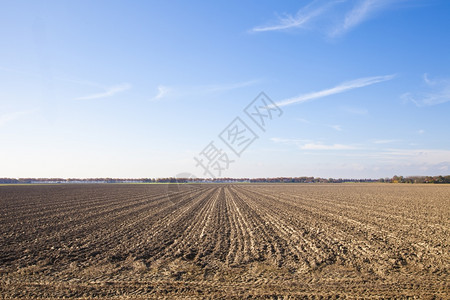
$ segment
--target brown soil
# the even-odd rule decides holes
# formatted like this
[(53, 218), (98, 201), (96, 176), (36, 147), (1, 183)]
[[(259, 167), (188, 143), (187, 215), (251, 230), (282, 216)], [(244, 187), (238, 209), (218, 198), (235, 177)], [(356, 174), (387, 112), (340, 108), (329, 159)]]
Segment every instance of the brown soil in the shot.
[(280, 298), (284, 299), (313, 298), (446, 298), (449, 294), (450, 185), (364, 184), (303, 184), (179, 185), (97, 185), (0, 186), (0, 298), (94, 298), (140, 298)]

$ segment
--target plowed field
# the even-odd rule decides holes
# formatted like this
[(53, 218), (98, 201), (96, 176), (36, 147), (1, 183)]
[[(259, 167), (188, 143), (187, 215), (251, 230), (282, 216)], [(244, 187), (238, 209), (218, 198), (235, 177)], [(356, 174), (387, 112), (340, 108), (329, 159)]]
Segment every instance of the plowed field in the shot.
[(449, 272), (450, 260), (450, 185), (370, 184), (311, 184), (167, 185), (105, 185), (81, 185), (0, 186), (0, 294), (2, 298), (89, 297), (222, 298), (271, 297), (289, 298), (320, 297), (378, 298), (394, 297), (447, 298), (450, 292)]

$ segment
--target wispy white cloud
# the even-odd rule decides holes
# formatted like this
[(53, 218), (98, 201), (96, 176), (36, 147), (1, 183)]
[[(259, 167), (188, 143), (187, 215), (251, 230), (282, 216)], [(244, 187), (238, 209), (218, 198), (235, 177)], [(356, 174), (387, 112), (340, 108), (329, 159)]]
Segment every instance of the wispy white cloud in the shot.
[(373, 140), (372, 142), (375, 144), (388, 144), (393, 143), (398, 141), (399, 140), (391, 139), (381, 139), (379, 140)]
[[(373, 162), (396, 164), (421, 164), (425, 165), (450, 164), (450, 150), (444, 149), (411, 149), (387, 147), (381, 148), (374, 148), (369, 145), (359, 144), (324, 143), (321, 141), (315, 141), (306, 139), (286, 138), (274, 137), (269, 139), (275, 143), (297, 146), (298, 149), (303, 150), (353, 150), (352, 152), (340, 151), (333, 153), (336, 155), (356, 159), (360, 158), (366, 160), (368, 159)], [(387, 139), (385, 140), (373, 140), (371, 143), (383, 145), (393, 144), (399, 141), (394, 139)], [(315, 152), (309, 152), (309, 154), (313, 154)]]
[(33, 112), (34, 111), (29, 110), (27, 111), (20, 111), (8, 113), (0, 115), (0, 128), (7, 124), (8, 123), (20, 118)]
[[(104, 92), (93, 94), (86, 96), (76, 97), (75, 100), (85, 100), (101, 98), (113, 96), (114, 94), (130, 89), (131, 87), (130, 83), (125, 83), (110, 87), (106, 87), (98, 83), (87, 80), (78, 79), (65, 76), (53, 76), (48, 80), (54, 80), (60, 82), (68, 83), (83, 86), (91, 87), (97, 89), (104, 90)], [(35, 78), (42, 79), (42, 75), (40, 74), (19, 70), (14, 69), (6, 68), (0, 66), (0, 71), (4, 71), (15, 74)]]
[(425, 132), (425, 130), (421, 129), (416, 132), (419, 134), (424, 134)]
[(437, 175), (450, 170), (450, 150), (446, 149), (418, 148), (412, 150), (410, 146), (402, 147), (391, 147), (401, 140), (370, 140), (365, 143), (360, 144), (354, 143), (331, 143), (320, 140), (316, 141), (291, 138), (284, 138), (278, 137), (270, 139), (275, 143), (289, 146), (277, 151), (291, 151), (296, 148), (300, 154), (290, 167), (292, 167), (294, 172), (300, 167), (304, 170), (310, 168), (310, 172), (305, 172), (311, 174), (320, 170), (330, 175), (329, 171), (336, 172), (332, 177), (336, 177), (349, 176), (347, 174), (354, 174), (350, 176), (360, 177), (362, 174), (352, 171), (357, 171), (372, 172), (372, 176), (381, 177), (392, 176), (395, 174), (400, 174), (405, 176), (414, 175)]
[(194, 96), (211, 94), (224, 92), (242, 88), (250, 86), (256, 84), (260, 82), (260, 80), (249, 80), (251, 81), (246, 81), (227, 84), (214, 84), (210, 85), (188, 86), (170, 86), (162, 85), (158, 86), (158, 93), (150, 100), (159, 100), (164, 98)]
[(165, 97), (170, 93), (172, 89), (171, 88), (167, 86), (159, 85), (158, 88), (158, 92), (156, 96), (151, 99), (152, 101), (155, 100), (159, 100)]
[(305, 150), (352, 150), (359, 149), (356, 147), (351, 145), (337, 144), (333, 144), (329, 145), (320, 143), (307, 143), (305, 144), (300, 146), (300, 149)]
[(445, 103), (450, 101), (450, 79), (431, 80), (428, 76), (428, 74), (423, 74), (423, 81), (425, 85), (425, 91), (416, 93), (407, 92), (400, 97), (406, 102), (410, 102), (414, 103), (418, 107), (430, 106)]
[(296, 120), (302, 123), (306, 124), (310, 124), (312, 123), (308, 120), (303, 118), (296, 118)]
[(313, 122), (310, 121), (302, 118), (295, 118), (295, 120), (300, 122), (304, 124), (316, 126), (321, 126), (331, 128), (337, 131), (343, 131), (343, 129), (341, 125), (337, 125), (321, 124)]
[(383, 151), (373, 153), (372, 158), (375, 158), (389, 162), (404, 162), (413, 163), (431, 164), (450, 163), (450, 150), (436, 149), (397, 149), (393, 148), (391, 149), (386, 149)]
[[(295, 15), (287, 14), (283, 17), (278, 18), (278, 20), (270, 25), (257, 26), (251, 29), (250, 32), (257, 32), (278, 31), (296, 28), (304, 29), (309, 28), (317, 29), (325, 32), (328, 36), (333, 37), (342, 35), (373, 17), (377, 13), (390, 7), (395, 3), (405, 1), (403, 0), (359, 0), (355, 1), (349, 0), (338, 0), (334, 1), (316, 0), (311, 2), (307, 5), (299, 9)], [(311, 23), (316, 22), (316, 24)]]
[(329, 127), (337, 131), (342, 131), (343, 130), (341, 125), (329, 125)]
[(423, 74), (423, 79), (427, 85), (428, 84), (430, 86), (432, 86), (436, 84), (436, 81), (430, 80), (428, 74), (426, 73)]
[(312, 141), (305, 139), (300, 139), (286, 138), (272, 137), (274, 138), (270, 138), (270, 140), (276, 143), (290, 144), (295, 145), (303, 144)]
[[(335, 174), (329, 176), (334, 177), (350, 176), (353, 177), (367, 176), (354, 171), (372, 172), (371, 176), (382, 177), (391, 176), (398, 174), (406, 176), (413, 175), (437, 175), (450, 170), (450, 150), (446, 149), (434, 149), (420, 148), (412, 149), (408, 146), (405, 148), (399, 147), (390, 146), (401, 140), (369, 140), (368, 143), (359, 144), (337, 143), (327, 143), (324, 141), (315, 141), (298, 139), (280, 138), (272, 138), (271, 140), (275, 143), (286, 145), (281, 151), (286, 150), (292, 151), (294, 147), (301, 153), (289, 166), (293, 168), (293, 173), (300, 167), (308, 174), (321, 170), (328, 175), (331, 169)], [(375, 147), (374, 142), (381, 142)], [(308, 168), (310, 172), (306, 172)]]
[(299, 149), (304, 150), (354, 150), (359, 149), (359, 148), (353, 145), (337, 144), (339, 143), (333, 144), (325, 144), (321, 142), (313, 141), (309, 140), (297, 139), (281, 138), (275, 137), (270, 139), (274, 142), (279, 143), (297, 146)]
[(257, 32), (276, 31), (289, 29), (294, 28), (301, 28), (305, 26), (312, 21), (322, 15), (334, 5), (343, 1), (328, 1), (320, 3), (316, 0), (307, 5), (299, 10), (294, 16), (288, 14), (280, 18), (276, 23), (271, 25), (257, 26), (251, 29), (250, 32)]
[(367, 148), (359, 148), (363, 151), (358, 151), (358, 149), (350, 153), (346, 152), (337, 152), (336, 155), (353, 159), (360, 159), (381, 165), (385, 165), (396, 166), (400, 165), (407, 166), (416, 166), (420, 165), (425, 166), (434, 166), (438, 164), (450, 165), (450, 150), (442, 149), (416, 149), (394, 148), (373, 149)]
[(114, 95), (119, 93), (130, 89), (131, 85), (128, 83), (124, 83), (118, 85), (107, 88), (106, 88), (104, 92), (98, 93), (93, 94), (76, 98), (76, 100), (87, 100), (104, 98), (114, 96)]
[(334, 29), (330, 32), (330, 36), (336, 36), (341, 35), (371, 18), (374, 14), (386, 8), (393, 3), (399, 1), (391, 0), (363, 0), (361, 1), (357, 1), (354, 7), (350, 11), (346, 13), (344, 20), (340, 23), (336, 25)]
[(394, 75), (387, 75), (383, 76), (378, 76), (361, 78), (346, 82), (340, 84), (332, 88), (316, 92), (309, 93), (292, 98), (287, 99), (280, 101), (275, 104), (278, 106), (283, 106), (290, 105), (296, 103), (301, 103), (312, 100), (328, 96), (345, 92), (351, 90), (367, 86), (386, 81), (391, 80), (396, 76)]

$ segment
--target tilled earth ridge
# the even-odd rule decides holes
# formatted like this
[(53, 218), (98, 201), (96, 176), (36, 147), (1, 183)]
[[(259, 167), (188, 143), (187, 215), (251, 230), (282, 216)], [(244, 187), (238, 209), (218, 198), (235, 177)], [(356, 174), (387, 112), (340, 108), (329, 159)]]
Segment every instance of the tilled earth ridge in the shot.
[(385, 298), (389, 297), (448, 298), (449, 291), (450, 185), (367, 184), (190, 184), (173, 186), (160, 184), (138, 185), (97, 185), (0, 186), (0, 294), (2, 298), (115, 298), (252, 298)]

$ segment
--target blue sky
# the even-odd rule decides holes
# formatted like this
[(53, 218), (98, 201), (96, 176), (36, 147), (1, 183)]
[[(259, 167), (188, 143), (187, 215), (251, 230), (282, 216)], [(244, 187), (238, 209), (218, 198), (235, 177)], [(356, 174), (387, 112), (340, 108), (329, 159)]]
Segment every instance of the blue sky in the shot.
[[(168, 177), (187, 172), (203, 178), (205, 170), (193, 158), (201, 158), (215, 177), (242, 177), (311, 176), (345, 178), (377, 178), (398, 175), (433, 175), (450, 173), (450, 143), (448, 125), (450, 110), (450, 1), (409, 0), (307, 1), (0, 1), (0, 177)], [(258, 136), (238, 157), (219, 136), (237, 116)], [(283, 112), (267, 120), (264, 132), (245, 114), (244, 109), (263, 91)], [(215, 160), (206, 160), (210, 142), (215, 146)], [(223, 170), (213, 167), (219, 157)]]

